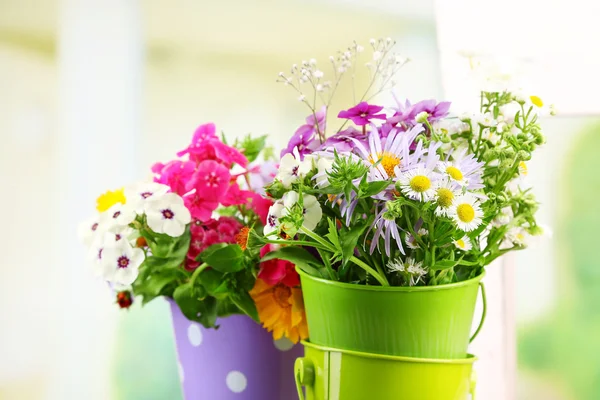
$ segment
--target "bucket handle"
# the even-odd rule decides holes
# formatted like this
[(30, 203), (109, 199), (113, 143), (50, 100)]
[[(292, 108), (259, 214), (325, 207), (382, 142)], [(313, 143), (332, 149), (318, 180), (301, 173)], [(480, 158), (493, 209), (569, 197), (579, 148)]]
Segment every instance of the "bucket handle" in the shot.
[(486, 317), (487, 311), (487, 302), (485, 288), (483, 282), (479, 282), (479, 287), (481, 290), (482, 297), (483, 303), (483, 308), (481, 317), (480, 322), (476, 330), (470, 339), (469, 342), (470, 343), (477, 337), (481, 330)]
[(299, 357), (301, 358), (297, 358), (294, 364), (294, 373), (298, 396), (299, 400), (305, 400), (304, 393), (302, 387), (305, 386), (309, 386), (313, 384), (315, 376), (314, 364), (308, 359), (304, 357)]

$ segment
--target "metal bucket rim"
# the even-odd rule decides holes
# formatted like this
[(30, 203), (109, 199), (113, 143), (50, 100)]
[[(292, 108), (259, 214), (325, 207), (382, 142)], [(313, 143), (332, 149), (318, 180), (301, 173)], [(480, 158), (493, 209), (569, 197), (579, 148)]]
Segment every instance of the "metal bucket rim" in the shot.
[(381, 354), (368, 353), (351, 350), (345, 350), (324, 346), (316, 345), (307, 341), (301, 341), (301, 344), (306, 347), (312, 348), (324, 352), (336, 352), (355, 356), (363, 358), (367, 358), (380, 359), (390, 361), (399, 361), (411, 363), (440, 364), (452, 364), (457, 365), (472, 364), (478, 360), (476, 356), (468, 353), (466, 358), (454, 359), (442, 359), (422, 358), (418, 358), (403, 356), (397, 356)]
[(374, 286), (354, 284), (329, 280), (315, 277), (306, 273), (297, 266), (296, 269), (300, 276), (306, 278), (324, 285), (329, 285), (341, 288), (353, 290), (388, 292), (427, 292), (454, 289), (467, 286), (476, 285), (484, 278), (486, 271), (484, 270), (477, 276), (468, 280), (447, 284), (431, 286), (411, 286), (407, 287), (403, 286)]

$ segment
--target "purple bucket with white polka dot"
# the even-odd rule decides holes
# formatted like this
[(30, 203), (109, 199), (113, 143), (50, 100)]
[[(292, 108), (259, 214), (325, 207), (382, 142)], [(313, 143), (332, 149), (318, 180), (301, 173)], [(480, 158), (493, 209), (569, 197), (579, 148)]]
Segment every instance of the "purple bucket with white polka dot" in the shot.
[(219, 320), (220, 329), (206, 329), (196, 322), (192, 322), (185, 318), (174, 301), (170, 300), (179, 364), (180, 378), (185, 400), (292, 400), (298, 398), (294, 378), (294, 360), (303, 355), (303, 348), (300, 344), (294, 345), (286, 339), (274, 341), (272, 335), (247, 316), (239, 315), (230, 316)]

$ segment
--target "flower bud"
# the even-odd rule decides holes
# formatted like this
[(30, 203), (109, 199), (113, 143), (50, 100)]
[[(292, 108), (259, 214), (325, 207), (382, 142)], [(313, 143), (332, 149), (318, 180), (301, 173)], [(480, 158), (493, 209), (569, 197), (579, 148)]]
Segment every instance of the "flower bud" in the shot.
[(427, 120), (429, 116), (429, 114), (425, 111), (418, 113), (415, 118), (415, 121), (421, 123), (425, 123)]
[(132, 305), (133, 301), (133, 297), (130, 291), (128, 290), (124, 290), (126, 291), (121, 291), (117, 293), (116, 298), (116, 302), (119, 306), (121, 308), (128, 308)]
[(516, 157), (520, 160), (525, 161), (529, 161), (531, 158), (531, 154), (526, 151), (522, 150), (520, 150), (519, 152), (518, 150)]
[(512, 167), (512, 160), (508, 159), (505, 159), (500, 163), (499, 168), (502, 170), (508, 169)]

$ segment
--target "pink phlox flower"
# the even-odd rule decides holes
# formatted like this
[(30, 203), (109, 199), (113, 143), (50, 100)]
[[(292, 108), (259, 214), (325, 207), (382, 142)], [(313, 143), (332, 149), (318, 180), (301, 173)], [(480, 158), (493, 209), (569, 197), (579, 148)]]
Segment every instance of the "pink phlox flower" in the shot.
[(193, 136), (191, 144), (185, 149), (176, 154), (181, 157), (187, 153), (191, 160), (197, 163), (207, 160), (214, 160), (224, 164), (230, 167), (234, 162), (245, 167), (248, 161), (244, 155), (236, 149), (223, 143), (215, 134), (215, 125), (211, 123), (199, 126), (196, 130)]
[(196, 259), (201, 253), (209, 247), (215, 244), (222, 243), (232, 244), (236, 243), (235, 235), (240, 231), (242, 224), (234, 218), (230, 217), (222, 217), (217, 220), (211, 218), (203, 222), (198, 220), (193, 221), (190, 228), (191, 238), (190, 246), (187, 254), (186, 265), (186, 269), (192, 270), (198, 267), (199, 263)]
[(154, 179), (155, 182), (167, 185), (171, 188), (171, 191), (182, 196), (188, 192), (186, 185), (193, 175), (195, 168), (195, 163), (190, 161), (173, 160), (166, 164), (156, 163), (152, 166), (152, 171), (157, 175)]
[(196, 219), (200, 221), (206, 221), (211, 218), (213, 212), (219, 205), (219, 201), (209, 200), (205, 199), (196, 192), (189, 194), (184, 197), (184, 203), (190, 212), (192, 218)]
[(225, 206), (244, 205), (249, 203), (252, 199), (253, 193), (250, 191), (245, 190), (241, 190), (237, 183), (233, 183), (229, 188), (220, 202)]
[(357, 105), (347, 110), (342, 111), (338, 114), (338, 118), (349, 119), (353, 121), (355, 125), (361, 126), (366, 125), (370, 123), (372, 119), (386, 120), (386, 114), (376, 114), (384, 108), (382, 106), (370, 105), (366, 102), (362, 102)]
[(186, 188), (189, 191), (196, 189), (196, 195), (203, 199), (210, 201), (220, 201), (227, 191), (229, 187), (229, 183), (231, 178), (230, 172), (228, 168), (214, 160), (204, 160), (198, 164), (197, 168), (191, 178), (187, 183)]

